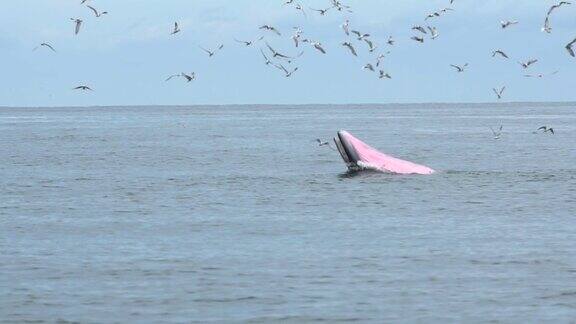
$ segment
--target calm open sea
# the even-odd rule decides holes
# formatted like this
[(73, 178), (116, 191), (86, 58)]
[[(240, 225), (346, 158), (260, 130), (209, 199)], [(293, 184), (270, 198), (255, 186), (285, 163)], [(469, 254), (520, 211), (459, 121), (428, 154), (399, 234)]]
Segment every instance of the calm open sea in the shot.
[[(0, 108), (0, 320), (7, 322), (233, 322), (312, 322), (316, 321), (409, 322), (575, 322), (576, 311), (576, 104), (448, 105), (115, 107), (105, 108)], [(316, 146), (315, 138), (330, 139), (342, 128), (384, 152), (432, 167), (440, 172), (431, 176), (398, 176), (375, 173), (347, 174), (338, 152)], [(556, 135), (532, 134), (542, 124), (554, 127)], [(489, 128), (503, 124), (503, 139), (494, 140)]]

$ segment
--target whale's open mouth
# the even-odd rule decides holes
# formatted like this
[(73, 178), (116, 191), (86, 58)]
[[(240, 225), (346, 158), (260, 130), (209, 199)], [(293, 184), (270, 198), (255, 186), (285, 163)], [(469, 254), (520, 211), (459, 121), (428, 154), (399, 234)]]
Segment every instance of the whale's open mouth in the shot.
[(391, 173), (402, 174), (431, 174), (436, 171), (428, 167), (392, 157), (376, 150), (360, 140), (356, 138), (346, 131), (339, 131), (334, 139), (337, 148), (349, 170), (353, 171), (366, 170), (373, 170)]

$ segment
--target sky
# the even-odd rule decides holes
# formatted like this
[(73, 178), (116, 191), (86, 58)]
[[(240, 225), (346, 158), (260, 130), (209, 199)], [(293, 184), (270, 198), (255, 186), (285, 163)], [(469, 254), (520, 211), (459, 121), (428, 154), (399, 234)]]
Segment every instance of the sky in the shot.
[[(91, 5), (110, 14), (98, 18), (78, 0), (3, 0), (0, 16), (0, 61), (3, 67), (0, 82), (0, 106), (96, 106), (141, 105), (260, 104), (316, 104), (455, 102), (496, 102), (492, 88), (506, 86), (502, 101), (576, 101), (573, 78), (576, 71), (576, 59), (569, 56), (563, 46), (576, 37), (576, 4), (560, 8), (552, 14), (553, 33), (540, 32), (548, 8), (558, 1), (538, 0), (458, 0), (451, 6), (454, 10), (440, 17), (423, 21), (427, 14), (449, 6), (449, 0), (344, 0), (354, 13), (331, 11), (323, 17), (308, 8), (329, 8), (330, 0), (300, 0), (307, 13), (306, 17), (291, 6), (283, 6), (283, 0), (88, 0)], [(278, 51), (292, 56), (299, 53), (290, 39), (294, 26), (301, 26), (304, 37), (321, 42), (327, 53), (323, 54), (304, 43), (304, 55), (292, 64), (300, 69), (287, 79), (280, 70), (265, 65), (258, 49), (265, 46), (263, 41), (252, 47), (244, 47), (233, 39), (255, 39), (262, 35)], [(379, 48), (373, 53), (368, 52), (366, 44), (345, 35), (340, 26), (348, 18), (352, 29), (368, 33)], [(414, 25), (435, 26), (441, 35), (435, 40), (426, 39), (423, 45), (409, 39), (418, 33), (411, 30)], [(378, 78), (377, 74), (361, 68), (367, 63), (374, 64), (376, 55), (388, 52), (381, 68), (392, 76), (391, 80)], [(195, 72), (198, 78), (190, 84), (179, 78), (166, 82), (166, 77), (183, 72)], [(199, 47), (213, 48), (220, 44), (224, 44), (224, 49), (211, 59)], [(281, 37), (258, 29), (263, 24), (273, 25), (283, 33)], [(558, 74), (539, 79), (523, 77), (527, 73), (549, 73), (557, 70)], [(355, 58), (340, 43), (352, 41), (359, 55)], [(502, 31), (499, 26), (500, 20), (516, 20), (520, 23)], [(80, 33), (75, 35), (72, 17), (85, 20)], [(511, 59), (493, 58), (490, 53), (498, 48), (504, 50)], [(538, 63), (525, 70), (516, 62), (539, 58)], [(449, 64), (470, 64), (465, 72), (457, 73)], [(32, 50), (42, 42), (52, 43), (57, 52), (44, 48)], [(94, 92), (75, 91), (71, 89), (82, 84), (92, 87)], [(169, 35), (175, 21), (179, 22), (182, 31), (175, 35)], [(385, 43), (390, 35), (397, 41), (393, 47)]]

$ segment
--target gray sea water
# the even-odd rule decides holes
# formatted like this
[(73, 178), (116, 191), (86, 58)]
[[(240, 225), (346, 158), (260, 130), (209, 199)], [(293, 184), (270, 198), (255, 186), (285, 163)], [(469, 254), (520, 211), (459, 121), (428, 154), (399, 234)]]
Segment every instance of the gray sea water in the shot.
[[(516, 104), (438, 105), (123, 107), (94, 108), (0, 108), (0, 320), (4, 322), (151, 322), (326, 322), (355, 321), (380, 323), (481, 322), (525, 323), (576, 322), (576, 104)], [(348, 174), (337, 152), (316, 146), (315, 138), (328, 139), (342, 128), (387, 153), (430, 166), (440, 172), (431, 176), (399, 176), (376, 173)], [(532, 134), (541, 125), (553, 126), (557, 135)], [(495, 141), (489, 128), (504, 125), (504, 137)]]

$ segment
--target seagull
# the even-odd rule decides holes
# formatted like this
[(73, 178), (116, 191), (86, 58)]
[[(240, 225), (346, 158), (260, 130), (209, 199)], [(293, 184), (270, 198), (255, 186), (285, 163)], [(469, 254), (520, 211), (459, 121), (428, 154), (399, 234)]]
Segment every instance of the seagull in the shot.
[(537, 129), (538, 131), (542, 130), (544, 134), (545, 133), (549, 132), (553, 135), (555, 134), (554, 129), (550, 127), (544, 126), (542, 126)]
[(494, 138), (495, 139), (497, 140), (501, 138), (503, 129), (503, 126), (501, 125), (498, 130), (499, 131), (495, 131), (491, 126), (490, 128), (493, 134)]
[(506, 29), (508, 27), (512, 25), (518, 24), (518, 21), (501, 21), (500, 24), (502, 29)]
[(234, 39), (236, 42), (244, 44), (247, 47), (252, 46), (254, 43), (255, 42), (261, 41), (264, 37), (265, 36), (262, 36), (255, 41), (245, 41), (239, 40), (235, 38)]
[(316, 139), (316, 141), (318, 144), (318, 146), (329, 146), (330, 144), (329, 142), (323, 141), (320, 139)]
[(304, 9), (301, 4), (298, 3), (294, 8), (297, 10), (301, 11), (303, 15), (307, 18), (307, 15)]
[(432, 41), (433, 40), (436, 39), (439, 35), (439, 34), (436, 27), (431, 27), (429, 26), (427, 27), (430, 32), (431, 36)]
[(185, 73), (182, 73), (169, 76), (165, 81), (167, 82), (173, 78), (177, 77), (181, 77), (185, 78), (187, 82), (191, 82), (191, 81), (195, 80), (195, 72), (193, 72), (189, 75)]
[(500, 89), (499, 90), (495, 88), (493, 88), (493, 91), (496, 95), (498, 99), (498, 100), (502, 99), (502, 95), (506, 88), (505, 86)]
[(531, 59), (526, 62), (517, 62), (525, 69), (526, 69), (532, 65), (533, 64), (537, 63), (539, 61), (536, 59)]
[(350, 34), (349, 27), (349, 20), (346, 20), (341, 26), (341, 27), (344, 31), (346, 35), (349, 35)]
[(414, 36), (410, 38), (413, 40), (421, 43), (425, 42), (424, 41), (424, 38), (416, 36)]
[(40, 45), (34, 48), (34, 51), (38, 49), (40, 47), (46, 47), (50, 49), (54, 52), (56, 52), (56, 51), (50, 44), (46, 43), (41, 43)]
[(501, 50), (496, 50), (492, 52), (492, 57), (494, 57), (497, 55), (503, 56), (502, 57), (507, 59), (509, 58), (506, 53), (505, 53)]
[(413, 25), (412, 30), (414, 30), (418, 31), (424, 34), (428, 34), (427, 33), (424, 27), (420, 26), (414, 26)]
[(292, 74), (298, 70), (298, 67), (295, 67), (292, 71), (288, 71), (281, 63), (278, 67), (278, 65), (274, 65), (278, 68), (284, 71), (285, 73), (285, 77), (288, 78), (292, 76)]
[(89, 5), (87, 5), (88, 8), (92, 10), (97, 18), (102, 17), (100, 16), (104, 15), (109, 13), (107, 11), (99, 12), (93, 7)]
[(351, 33), (356, 34), (358, 38), (356, 38), (360, 41), (366, 38), (366, 37), (370, 37), (370, 34), (363, 34), (358, 31), (352, 30)]
[(81, 26), (83, 22), (84, 21), (78, 18), (70, 18), (70, 20), (74, 21), (75, 25), (75, 35), (77, 35), (79, 33)]
[(311, 42), (310, 44), (316, 49), (322, 53), (322, 54), (326, 54), (326, 51), (322, 48), (322, 44), (319, 42)]
[(467, 63), (462, 66), (455, 65), (451, 64), (450, 66), (451, 66), (458, 70), (456, 71), (459, 73), (464, 72), (466, 67), (468, 66), (468, 63)]
[(294, 29), (296, 29), (295, 33), (291, 38), (294, 42), (295, 43), (295, 47), (299, 47), (299, 41), (301, 37), (302, 33), (302, 29), (301, 31), (300, 27), (294, 27)]
[(388, 41), (387, 39), (387, 44), (393, 46), (395, 42), (396, 41), (394, 41), (392, 36), (389, 36)]
[(206, 49), (200, 46), (198, 47), (201, 49), (206, 52), (209, 56), (209, 57), (213, 57), (216, 53), (216, 52), (220, 50), (225, 46), (222, 44), (220, 44), (216, 50), (212, 51)]
[(81, 85), (79, 86), (78, 86), (72, 89), (74, 90), (91, 91), (92, 91), (94, 90), (89, 87), (85, 85)]
[(83, 4), (87, 2), (89, 0), (82, 0), (80, 4)]
[(342, 46), (347, 47), (354, 56), (357, 56), (357, 53), (355, 49), (351, 43), (349, 42), (345, 42), (341, 44)]
[(576, 38), (573, 40), (565, 46), (565, 47), (568, 52), (570, 56), (575, 57), (576, 57), (573, 47), (575, 43), (576, 45)]
[[(376, 66), (379, 67), (381, 63), (381, 61), (385, 58), (385, 54), (381, 54), (377, 57), (377, 61)], [(391, 52), (389, 51), (387, 52), (385, 53), (388, 54)]]
[(368, 44), (369, 48), (369, 52), (372, 53), (377, 49), (377, 46), (374, 46), (373, 42), (365, 38), (364, 41)]
[(542, 32), (551, 33), (552, 31), (552, 29), (550, 25), (550, 21), (549, 16), (546, 16), (545, 20), (544, 25), (541, 29)]
[(275, 27), (268, 25), (264, 25), (260, 27), (259, 28), (259, 29), (264, 30), (270, 31), (275, 33), (276, 35), (281, 36), (281, 34)]
[(175, 22), (174, 25), (173, 32), (172, 30), (171, 35), (173, 35), (179, 33), (181, 31), (179, 27), (177, 22)]
[(570, 5), (571, 3), (572, 2), (564, 1), (560, 1), (559, 3), (554, 5), (550, 7), (547, 13), (547, 17), (548, 15), (549, 17), (554, 10), (559, 8), (564, 5)]
[(326, 9), (314, 9), (309, 7), (309, 9), (314, 11), (319, 12), (320, 15), (322, 16), (326, 15), (327, 11), (331, 9), (330, 7)]
[(265, 54), (262, 49), (261, 47), (260, 50), (260, 51), (265, 60), (265, 64), (268, 65), (272, 64), (272, 62)]
[(379, 73), (379, 78), (382, 79), (384, 78), (391, 79), (393, 78), (389, 75), (391, 74), (386, 73), (382, 70), (380, 70)]
[(278, 57), (286, 59), (290, 59), (291, 57), (284, 55), (276, 51), (266, 42), (266, 45), (269, 49), (273, 55), (274, 58)]
[(531, 78), (533, 77), (534, 78), (542, 78), (549, 75), (554, 75), (558, 73), (560, 71), (554, 71), (554, 72), (547, 74), (527, 74), (523, 76)]
[(362, 68), (364, 69), (371, 70), (369, 71), (375, 72), (375, 70), (372, 64), (369, 63), (367, 64)]

